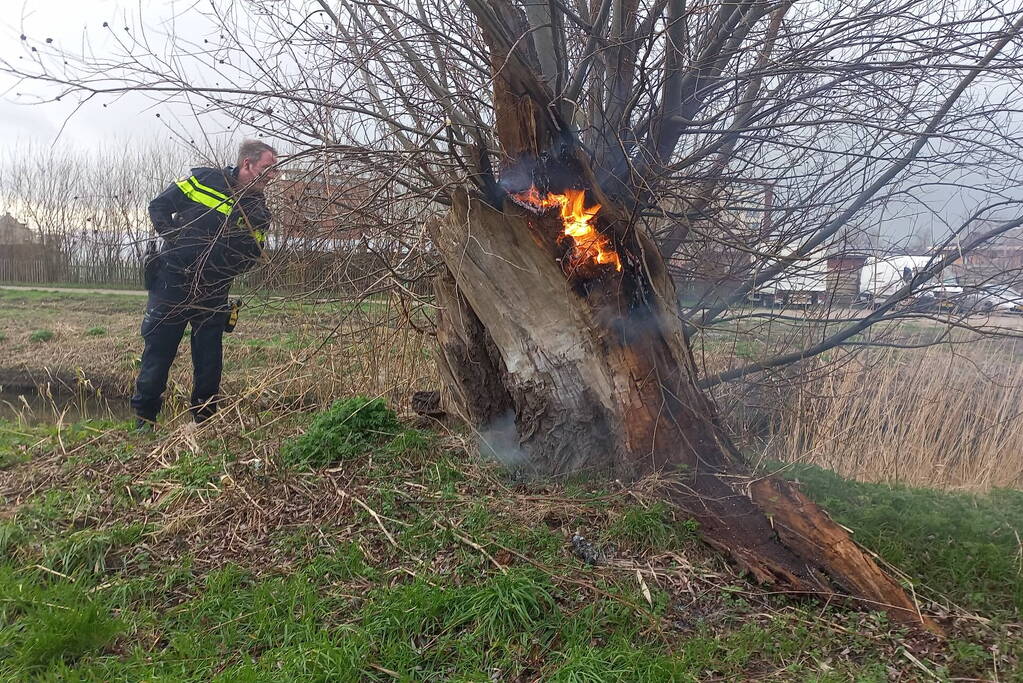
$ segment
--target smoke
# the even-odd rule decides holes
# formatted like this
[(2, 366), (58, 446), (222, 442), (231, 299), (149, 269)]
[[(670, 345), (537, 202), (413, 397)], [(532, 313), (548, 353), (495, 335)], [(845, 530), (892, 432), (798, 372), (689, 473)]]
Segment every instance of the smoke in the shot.
[(537, 157), (524, 156), (512, 164), (502, 168), (499, 184), (502, 189), (510, 194), (523, 192), (534, 186), (544, 192), (562, 193), (567, 189), (582, 189), (582, 173), (574, 159), (569, 156), (559, 155), (556, 151), (546, 152)]
[(515, 416), (514, 411), (509, 409), (494, 419), (478, 431), (479, 450), (482, 455), (495, 459), (511, 472), (522, 472), (528, 468), (529, 462), (527, 455), (520, 445), (518, 432), (515, 423)]
[(537, 163), (534, 159), (525, 158), (518, 163), (502, 170), (500, 181), (500, 185), (502, 189), (511, 194), (519, 193), (527, 190), (530, 186), (534, 185), (534, 172), (537, 168)]

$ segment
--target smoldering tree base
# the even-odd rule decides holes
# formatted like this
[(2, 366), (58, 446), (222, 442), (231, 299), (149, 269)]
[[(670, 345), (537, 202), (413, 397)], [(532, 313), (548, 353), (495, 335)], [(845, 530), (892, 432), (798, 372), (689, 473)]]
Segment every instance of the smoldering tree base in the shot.
[(921, 614), (905, 593), (835, 522), (787, 481), (751, 477), (718, 425), (712, 404), (697, 387), (695, 365), (675, 308), (675, 292), (656, 248), (636, 225), (627, 230), (604, 225), (609, 234), (627, 236), (615, 239), (624, 267), (620, 273), (611, 268), (584, 277), (565, 271), (552, 236), (558, 229), (557, 216), (532, 214), (508, 200), (498, 209), (465, 192), (455, 194), (447, 219), (431, 225), (431, 236), (448, 269), (434, 281), (440, 312), (438, 327), (443, 406), (484, 433), (498, 420), (513, 421), (518, 453), (534, 476), (556, 479), (589, 475), (630, 481), (655, 472), (677, 481), (665, 495), (699, 521), (705, 541), (727, 553), (759, 581), (796, 593), (847, 595), (872, 608), (886, 610), (897, 622), (939, 629)]

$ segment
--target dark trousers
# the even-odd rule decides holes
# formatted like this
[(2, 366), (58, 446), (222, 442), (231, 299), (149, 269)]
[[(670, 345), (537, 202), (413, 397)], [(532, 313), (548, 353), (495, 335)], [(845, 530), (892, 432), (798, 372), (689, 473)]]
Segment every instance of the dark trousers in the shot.
[(191, 325), (191, 350), (193, 369), (193, 388), (191, 396), (191, 412), (196, 422), (201, 422), (216, 413), (222, 372), (222, 341), (227, 315), (218, 303), (211, 306), (194, 306), (161, 302), (150, 297), (141, 331), (145, 343), (140, 370), (131, 404), (137, 416), (154, 422), (161, 408), (170, 370), (186, 327)]

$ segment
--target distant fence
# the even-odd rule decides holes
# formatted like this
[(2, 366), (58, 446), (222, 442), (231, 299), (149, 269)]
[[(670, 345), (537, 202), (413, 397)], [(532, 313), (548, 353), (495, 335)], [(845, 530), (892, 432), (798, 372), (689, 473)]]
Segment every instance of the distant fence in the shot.
[(0, 257), (0, 282), (16, 283), (63, 284), (126, 287), (142, 287), (140, 267), (135, 263), (86, 264), (78, 264), (49, 260)]
[[(347, 297), (390, 286), (390, 282), (380, 257), (371, 253), (341, 254), (311, 254), (278, 253), (269, 255), (268, 263), (243, 275), (236, 280), (235, 288), (297, 294), (308, 293)], [(0, 255), (0, 283), (89, 285), (100, 287), (141, 289), (143, 285), (140, 263), (134, 261), (96, 264), (75, 264), (49, 259), (29, 259)], [(405, 285), (414, 291), (424, 293), (430, 289), (425, 280)]]

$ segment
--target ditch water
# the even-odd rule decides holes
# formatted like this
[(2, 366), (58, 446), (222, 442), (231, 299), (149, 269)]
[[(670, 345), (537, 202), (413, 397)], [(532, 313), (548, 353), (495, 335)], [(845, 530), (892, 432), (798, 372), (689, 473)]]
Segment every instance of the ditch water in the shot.
[(65, 423), (72, 423), (87, 419), (101, 419), (122, 421), (132, 418), (133, 414), (127, 400), (123, 398), (110, 399), (94, 396), (81, 396), (68, 393), (45, 395), (27, 387), (0, 387), (0, 420), (19, 422), (32, 425), (49, 424), (55, 423), (59, 420)]

